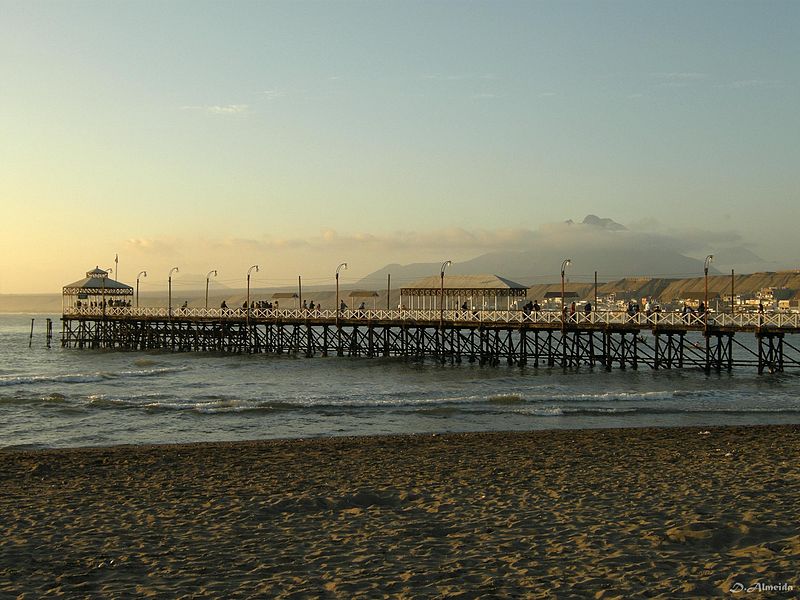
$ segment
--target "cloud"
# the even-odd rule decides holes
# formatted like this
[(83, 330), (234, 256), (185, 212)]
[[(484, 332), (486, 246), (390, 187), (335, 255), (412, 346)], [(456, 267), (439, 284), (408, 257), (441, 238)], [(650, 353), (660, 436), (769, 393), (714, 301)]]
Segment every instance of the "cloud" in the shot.
[(439, 74), (429, 73), (423, 75), (421, 79), (439, 81), (494, 81), (499, 78), (493, 73), (473, 73), (451, 74)]
[(652, 77), (664, 81), (691, 82), (704, 80), (708, 78), (708, 74), (699, 72), (658, 72), (650, 74)]
[(768, 89), (776, 89), (785, 87), (785, 82), (778, 80), (748, 79), (750, 80), (739, 80), (724, 84), (719, 84), (717, 87), (729, 89), (751, 89), (755, 88)]
[[(689, 259), (674, 261), (683, 257), (703, 258), (707, 253), (718, 257), (717, 266), (737, 262), (737, 257), (749, 252), (749, 245), (741, 234), (732, 230), (713, 231), (696, 228), (682, 229), (671, 228), (651, 219), (633, 223), (620, 230), (579, 222), (546, 223), (536, 228), (469, 229), (452, 227), (422, 231), (344, 232), (328, 228), (306, 237), (255, 236), (210, 238), (206, 236), (128, 239), (125, 253), (131, 262), (165, 274), (171, 266), (178, 265), (187, 272), (217, 268), (226, 273), (240, 273), (251, 264), (259, 264), (265, 269), (260, 278), (275, 282), (294, 282), (293, 273), (301, 273), (312, 283), (325, 274), (331, 263), (341, 260), (353, 261), (354, 277), (393, 263), (429, 262), (433, 259), (448, 258), (460, 263), (481, 257), (482, 262), (520, 252), (530, 258), (516, 269), (527, 276), (542, 275), (538, 272), (560, 261), (566, 251), (585, 266), (605, 259), (604, 270), (611, 272), (610, 265), (617, 261), (628, 269), (626, 273), (660, 275), (688, 272)], [(640, 265), (645, 256), (654, 264), (649, 271)], [(231, 285), (236, 284), (238, 275), (232, 275)], [(752, 254), (754, 263), (761, 259)]]
[(536, 229), (522, 228), (476, 229), (471, 230), (455, 227), (418, 231), (397, 231), (381, 233), (356, 232), (345, 233), (332, 229), (321, 230), (318, 234), (302, 238), (273, 237), (268, 235), (258, 238), (233, 237), (216, 239), (204, 237), (199, 239), (133, 238), (127, 241), (128, 249), (150, 254), (174, 255), (186, 248), (213, 252), (255, 254), (304, 249), (319, 255), (332, 251), (402, 253), (412, 249), (416, 253), (429, 251), (433, 254), (449, 251), (465, 251), (475, 255), (491, 251), (527, 250), (539, 245), (556, 246), (563, 245), (568, 239), (570, 244), (649, 244), (656, 243), (683, 253), (707, 251), (710, 247), (745, 245), (742, 235), (733, 231), (712, 231), (693, 228), (682, 230), (665, 227), (655, 220), (632, 223), (629, 230), (617, 230), (576, 222), (545, 223)]
[(709, 253), (720, 252), (724, 253), (726, 249), (745, 249), (751, 246), (741, 233), (731, 230), (710, 230), (692, 227), (688, 228), (677, 228), (667, 227), (654, 219), (647, 219), (630, 224), (630, 228), (637, 235), (658, 241), (659, 243), (685, 255), (699, 255)]
[(127, 249), (141, 252), (146, 254), (165, 255), (175, 254), (178, 248), (179, 241), (163, 238), (154, 239), (136, 238), (131, 238), (125, 241), (125, 245)]
[(249, 113), (249, 105), (245, 104), (228, 104), (226, 105), (190, 105), (182, 106), (181, 110), (197, 111), (217, 115), (239, 115)]
[(260, 91), (260, 95), (264, 97), (266, 100), (271, 101), (279, 98), (285, 96), (284, 92), (277, 90), (265, 90), (261, 92)]
[(651, 77), (656, 80), (655, 87), (662, 88), (683, 88), (691, 85), (695, 85), (704, 81), (708, 78), (708, 74), (697, 72), (660, 72), (658, 73), (651, 73)]
[(421, 232), (399, 231), (382, 234), (359, 233), (341, 234), (333, 230), (322, 231), (320, 236), (310, 238), (306, 241), (312, 247), (319, 250), (336, 248), (343, 249), (354, 248), (391, 251), (400, 251), (405, 248), (438, 250), (443, 249), (481, 249), (485, 251), (523, 245), (528, 242), (529, 231), (522, 229), (508, 229), (467, 231), (461, 228), (446, 228)]

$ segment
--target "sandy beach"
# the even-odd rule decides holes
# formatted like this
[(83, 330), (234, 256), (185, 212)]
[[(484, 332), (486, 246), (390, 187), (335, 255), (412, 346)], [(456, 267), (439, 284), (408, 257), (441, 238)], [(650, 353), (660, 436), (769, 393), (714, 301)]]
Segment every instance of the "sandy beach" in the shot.
[(800, 426), (595, 430), (346, 438), (182, 445), (0, 452), (0, 597), (317, 598), (567, 598), (689, 598), (730, 595), (741, 587), (745, 597), (794, 597), (800, 587)]

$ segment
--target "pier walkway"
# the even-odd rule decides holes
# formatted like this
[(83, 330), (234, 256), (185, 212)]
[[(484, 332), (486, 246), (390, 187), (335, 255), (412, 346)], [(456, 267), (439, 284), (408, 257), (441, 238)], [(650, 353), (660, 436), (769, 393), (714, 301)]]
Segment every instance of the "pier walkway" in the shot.
[[(84, 307), (65, 310), (64, 317), (77, 318), (85, 317), (126, 318), (238, 320), (249, 317), (253, 322), (277, 320), (327, 321), (338, 318), (342, 321), (399, 322), (439, 322), (441, 318), (447, 323), (480, 323), (544, 325), (561, 327), (563, 314), (557, 310), (541, 310), (528, 313), (521, 310), (473, 310), (399, 309), (395, 310), (375, 309), (320, 310), (298, 309), (190, 308), (154, 308), (108, 307), (104, 309)], [(629, 314), (625, 311), (611, 311), (601, 310), (588, 313), (578, 312), (565, 318), (568, 325), (592, 326), (623, 326), (648, 329), (667, 326), (702, 332), (706, 326), (706, 320), (701, 313), (659, 312)], [(707, 316), (708, 327), (729, 328), (737, 332), (754, 332), (762, 328), (773, 328), (792, 333), (800, 333), (800, 313), (779, 312), (767, 313), (743, 312), (735, 314), (710, 312)]]

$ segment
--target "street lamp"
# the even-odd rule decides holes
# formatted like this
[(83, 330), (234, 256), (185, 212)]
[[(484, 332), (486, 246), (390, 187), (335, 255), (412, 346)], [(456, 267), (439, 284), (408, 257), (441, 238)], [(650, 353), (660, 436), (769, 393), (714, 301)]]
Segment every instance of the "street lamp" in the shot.
[(137, 274), (136, 283), (136, 307), (138, 310), (139, 304), (139, 281), (141, 276), (146, 277), (147, 277), (147, 275), (146, 271), (141, 271)]
[(247, 289), (246, 312), (246, 325), (248, 345), (248, 351), (250, 344), (251, 332), (249, 327), (250, 313), (250, 283), (251, 273), (254, 268), (257, 273), (259, 270), (259, 265), (253, 265), (248, 269), (247, 274)]
[(169, 271), (168, 280), (168, 315), (171, 320), (172, 314), (171, 302), (172, 296), (172, 273), (179, 271), (178, 267), (174, 267)]
[(348, 267), (347, 263), (342, 263), (337, 266), (335, 274), (336, 286), (336, 314), (338, 319), (340, 311), (339, 296), (339, 272), (343, 267), (346, 271)]
[(713, 260), (713, 255), (709, 255), (705, 257), (704, 266), (704, 284), (705, 288), (704, 295), (704, 323), (707, 323), (708, 303), (708, 275), (709, 265)]
[(251, 273), (254, 268), (256, 272), (259, 272), (259, 265), (253, 265), (248, 269), (247, 274), (247, 315), (249, 320), (250, 308), (250, 283)]
[(441, 282), (440, 287), (440, 328), (444, 327), (443, 326), (444, 296), (444, 285), (445, 269), (452, 264), (452, 261), (448, 260), (442, 263), (440, 270), (440, 278)]
[(206, 278), (205, 301), (205, 308), (208, 309), (208, 300), (209, 282), (210, 276), (213, 274), (216, 278), (217, 274), (217, 270), (212, 270), (207, 273)]
[(564, 323), (566, 314), (565, 307), (565, 271), (567, 266), (571, 265), (571, 259), (568, 258), (562, 261), (561, 268), (561, 288), (562, 320), (562, 324)]

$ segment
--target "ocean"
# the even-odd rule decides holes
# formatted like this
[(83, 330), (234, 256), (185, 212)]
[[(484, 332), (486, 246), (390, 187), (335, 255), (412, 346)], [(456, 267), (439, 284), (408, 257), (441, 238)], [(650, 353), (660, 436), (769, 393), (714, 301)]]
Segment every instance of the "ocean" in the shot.
[[(152, 352), (122, 352), (61, 349), (59, 315), (0, 315), (0, 448), (43, 448), (382, 434), (620, 427), (703, 426), (738, 424), (800, 423), (800, 372), (758, 375), (754, 369), (707, 375), (700, 370), (620, 370), (547, 368), (440, 364), (394, 358), (384, 359)], [(51, 349), (45, 346), (45, 318), (53, 319), (54, 338)], [(35, 319), (32, 344), (29, 349), (30, 319)], [(736, 338), (748, 343), (748, 333)]]

